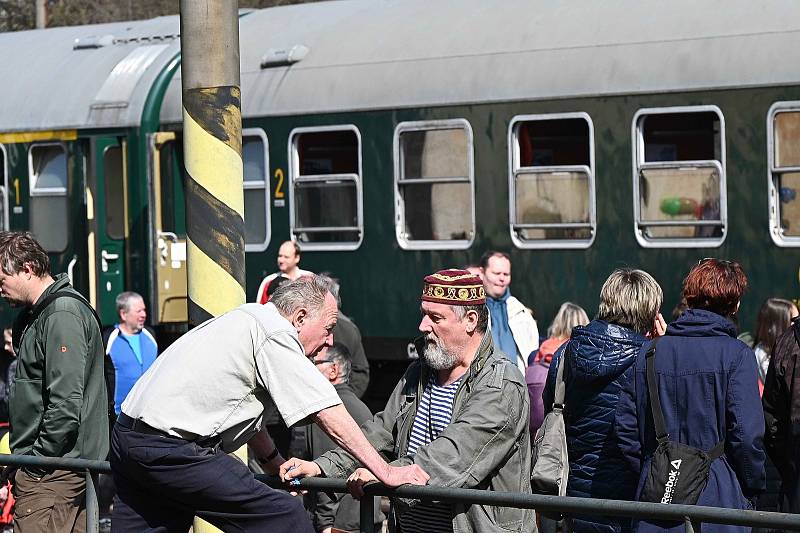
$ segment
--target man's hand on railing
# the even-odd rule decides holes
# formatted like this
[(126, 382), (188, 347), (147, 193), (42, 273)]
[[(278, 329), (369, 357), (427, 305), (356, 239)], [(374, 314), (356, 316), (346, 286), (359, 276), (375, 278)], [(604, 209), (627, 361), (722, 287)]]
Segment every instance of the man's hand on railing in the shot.
[[(291, 485), (299, 484), (299, 478), (308, 477), (313, 477), (320, 476), (322, 473), (320, 468), (316, 463), (295, 458), (291, 458), (282, 464), (279, 469), (279, 475), (282, 481)], [(294, 497), (299, 493), (295, 491), (289, 491)], [(300, 491), (304, 495), (307, 491)]]
[(350, 493), (356, 500), (360, 500), (364, 495), (363, 487), (367, 484), (378, 482), (377, 478), (367, 469), (363, 468), (359, 468), (352, 473), (347, 480), (347, 486)]
[(320, 468), (316, 463), (295, 458), (291, 458), (285, 462), (280, 466), (279, 473), (280, 477), (283, 482), (288, 483), (295, 479), (306, 477), (313, 477), (320, 476), (322, 472)]
[(415, 464), (401, 467), (388, 466), (387, 479), (382, 480), (387, 487), (393, 488), (404, 484), (419, 485), (426, 485), (430, 477), (422, 468)]

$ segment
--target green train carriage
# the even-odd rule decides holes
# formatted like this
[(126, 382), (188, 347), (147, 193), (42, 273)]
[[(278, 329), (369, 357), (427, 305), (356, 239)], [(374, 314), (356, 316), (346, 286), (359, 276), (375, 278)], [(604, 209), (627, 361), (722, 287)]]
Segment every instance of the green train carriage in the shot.
[[(797, 72), (800, 8), (788, 0), (757, 7), (742, 1), (703, 4), (640, 2), (540, 5), (510, 0), (501, 5), (469, 0), (435, 2), (344, 0), (243, 12), (240, 29), (244, 142), (247, 294), (252, 299), (263, 276), (274, 271), (278, 245), (290, 237), (302, 243), (304, 268), (331, 272), (342, 280), (344, 309), (359, 325), (380, 379), (374, 391), (391, 383), (413, 354), (408, 341), (417, 335), (419, 280), (433, 270), (475, 262), (486, 248), (509, 250), (513, 263), (513, 292), (534, 310), (542, 334), (560, 303), (569, 299), (594, 312), (601, 283), (613, 268), (631, 265), (649, 270), (665, 288), (665, 312), (676, 304), (681, 280), (691, 265), (706, 255), (742, 261), (754, 287), (741, 306), (741, 325), (751, 329), (760, 302), (768, 296), (800, 297), (800, 86)], [(154, 323), (165, 335), (185, 329), (185, 220), (183, 215), (180, 83), (177, 16), (134, 23), (0, 35), (0, 41), (66, 32), (32, 54), (24, 47), (2, 46), (23, 68), (59, 44), (62, 56), (82, 57), (83, 77), (64, 84), (91, 98), (82, 111), (91, 117), (97, 87), (83, 88), (94, 77), (105, 83), (133, 48), (169, 43), (149, 64), (136, 63), (137, 81), (126, 106), (117, 106), (117, 118), (104, 125), (55, 123), (24, 83), (0, 101), (10, 109), (0, 114), (5, 173), (4, 199), (9, 227), (38, 229), (30, 212), (32, 168), (24, 155), (58, 141), (68, 156), (69, 246), (53, 255), (56, 271), (72, 266), (75, 282), (103, 312), (103, 321), (113, 322), (113, 294), (124, 286), (146, 294)], [(119, 147), (125, 185), (120, 188), (100, 157), (106, 142)], [(45, 65), (31, 87), (44, 87), (55, 78)], [(121, 208), (104, 199), (108, 190), (123, 191)], [(64, 138), (35, 141), (44, 131), (60, 131)], [(20, 112), (38, 119), (21, 128)], [(96, 44), (82, 49), (75, 40)], [(119, 118), (127, 107), (132, 120)]]
[[(535, 5), (522, 1), (491, 5), (481, 2), (372, 2), (355, 0), (256, 11), (241, 20), (243, 117), (245, 131), (262, 132), (268, 143), (245, 135), (245, 145), (260, 145), (268, 160), (248, 181), (267, 185), (270, 240), (266, 250), (247, 254), (248, 295), (271, 270), (280, 242), (289, 237), (302, 243), (304, 268), (330, 271), (343, 279), (344, 310), (362, 327), (371, 358), (405, 360), (418, 320), (416, 290), (423, 275), (439, 268), (475, 262), (486, 248), (504, 249), (512, 254), (515, 294), (533, 308), (543, 331), (562, 301), (572, 300), (594, 311), (601, 283), (615, 266), (638, 266), (652, 272), (665, 288), (667, 314), (677, 302), (681, 280), (690, 266), (706, 255), (733, 258), (743, 263), (754, 285), (740, 312), (744, 328), (751, 328), (760, 302), (772, 295), (798, 298), (800, 207), (795, 192), (798, 185), (798, 76), (791, 65), (798, 36), (797, 7), (788, 2), (755, 7), (745, 2), (703, 5), (615, 2), (594, 6), (581, 4)], [(179, 128), (178, 79), (173, 80), (165, 100), (161, 121)]]

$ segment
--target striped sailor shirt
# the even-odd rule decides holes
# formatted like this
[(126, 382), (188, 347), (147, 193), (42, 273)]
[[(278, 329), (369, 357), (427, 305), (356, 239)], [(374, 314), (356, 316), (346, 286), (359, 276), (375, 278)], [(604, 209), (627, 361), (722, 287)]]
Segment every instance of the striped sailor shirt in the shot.
[[(439, 386), (436, 382), (435, 375), (432, 375), (423, 392), (412, 427), (408, 448), (408, 455), (416, 454), (417, 449), (430, 443), (448, 426), (451, 420), (454, 400), (456, 392), (463, 378), (460, 378), (449, 385)], [(452, 532), (453, 513), (450, 504), (420, 502), (399, 517), (402, 533), (429, 533)]]

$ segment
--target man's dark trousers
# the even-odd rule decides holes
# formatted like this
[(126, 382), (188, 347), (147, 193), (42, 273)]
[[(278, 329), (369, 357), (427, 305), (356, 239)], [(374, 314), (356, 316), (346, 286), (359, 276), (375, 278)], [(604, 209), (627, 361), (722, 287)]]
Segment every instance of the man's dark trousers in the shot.
[(112, 517), (112, 532), (187, 532), (195, 515), (226, 532), (314, 532), (300, 500), (282, 491), (274, 490), (254, 479), (253, 475), (244, 464), (223, 452), (174, 437), (141, 433), (124, 427), (118, 421), (112, 433), (110, 460), (119, 500), (115, 504)]

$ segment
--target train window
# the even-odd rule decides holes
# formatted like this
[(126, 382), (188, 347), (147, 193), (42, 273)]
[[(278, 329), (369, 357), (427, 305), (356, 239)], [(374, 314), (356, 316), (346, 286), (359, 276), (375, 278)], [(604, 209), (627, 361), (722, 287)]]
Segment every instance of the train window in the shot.
[(354, 126), (334, 126), (328, 127), (294, 129), (290, 137), (290, 229), (292, 237), (303, 245), (304, 250), (319, 250), (323, 249), (352, 250), (358, 248), (363, 237), (363, 224), (360, 134)]
[(29, 217), (30, 229), (46, 252), (61, 252), (66, 249), (68, 241), (68, 198), (67, 194), (68, 176), (68, 160), (65, 145), (48, 143), (44, 144), (32, 145), (29, 151), (29, 169), (30, 199)]
[(269, 189), (267, 185), (268, 165), (268, 146), (266, 134), (261, 129), (244, 129), (243, 134), (242, 154), (244, 177), (244, 211), (245, 233), (245, 251), (262, 251), (266, 249), (270, 239), (269, 224)]
[(105, 186), (105, 200), (106, 232), (111, 239), (124, 239), (124, 218), (125, 214), (124, 193), (124, 175), (122, 149), (119, 145), (106, 148), (104, 154)]
[(727, 226), (724, 120), (721, 111), (715, 106), (645, 109), (635, 113), (632, 130), (634, 151), (634, 208), (637, 241), (644, 247), (694, 247), (717, 246), (724, 242)]
[(517, 246), (523, 248), (585, 248), (591, 246), (596, 230), (593, 123), (586, 113), (564, 113), (549, 115), (534, 115), (515, 117), (509, 126), (510, 190), (509, 214), (512, 239)]
[(159, 158), (160, 172), (160, 219), (161, 226), (159, 231), (173, 233), (182, 239), (186, 234), (186, 217), (184, 181), (185, 177), (185, 168), (183, 158), (183, 148), (182, 143), (179, 139), (166, 141), (161, 145)]
[(782, 102), (772, 106), (769, 115), (769, 169), (770, 231), (773, 241), (780, 246), (800, 246), (800, 102)]
[(471, 128), (467, 120), (453, 120), (399, 123), (394, 136), (396, 219), (396, 236), (401, 247), (405, 249), (466, 249), (472, 243), (475, 233), (473, 140)]

